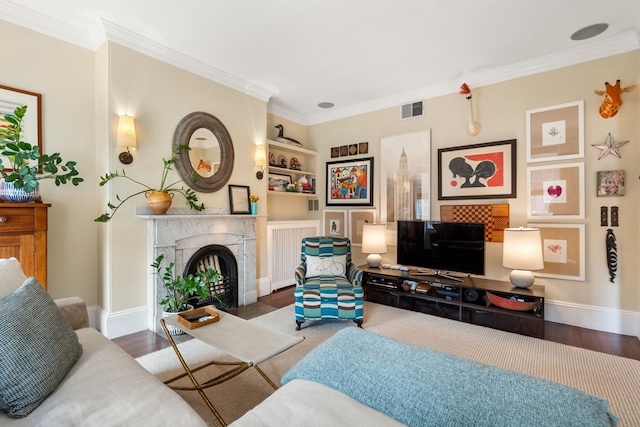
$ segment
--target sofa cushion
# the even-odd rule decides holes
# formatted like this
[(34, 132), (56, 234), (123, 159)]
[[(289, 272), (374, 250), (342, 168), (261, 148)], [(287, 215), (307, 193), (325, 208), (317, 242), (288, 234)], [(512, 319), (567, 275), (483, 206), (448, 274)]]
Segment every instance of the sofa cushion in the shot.
[(14, 257), (6, 259), (0, 259), (0, 298), (3, 298), (17, 289), (24, 283), (27, 278), (22, 269), (18, 260)]
[(346, 277), (346, 266), (347, 264), (346, 255), (336, 255), (329, 257), (312, 256), (308, 255), (306, 257), (306, 278), (322, 276), (329, 276)]
[(53, 391), (82, 354), (82, 348), (74, 331), (64, 318), (54, 302), (35, 278), (29, 278), (17, 290), (0, 300), (0, 367), (0, 410), (13, 418), (25, 417), (30, 413)]

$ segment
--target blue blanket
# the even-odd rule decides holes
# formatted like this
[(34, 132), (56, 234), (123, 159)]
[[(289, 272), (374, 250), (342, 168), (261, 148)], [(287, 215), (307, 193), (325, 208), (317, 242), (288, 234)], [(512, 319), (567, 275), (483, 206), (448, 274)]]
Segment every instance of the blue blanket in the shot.
[(345, 328), (310, 352), (283, 376), (282, 385), (296, 378), (318, 382), (340, 391), (410, 426), (546, 426), (611, 426), (618, 424), (618, 419), (608, 411), (606, 401), (570, 387), (536, 377), (491, 366), (434, 350), (405, 344), (359, 328)]

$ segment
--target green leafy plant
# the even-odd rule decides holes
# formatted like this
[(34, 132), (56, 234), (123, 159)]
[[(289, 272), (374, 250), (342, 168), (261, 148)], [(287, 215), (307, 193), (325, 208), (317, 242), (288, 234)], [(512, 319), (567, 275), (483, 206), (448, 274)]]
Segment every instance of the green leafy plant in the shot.
[(151, 265), (162, 280), (163, 286), (166, 292), (166, 296), (159, 302), (165, 312), (170, 312), (174, 313), (184, 311), (188, 308), (187, 304), (190, 298), (197, 296), (203, 299), (211, 297), (221, 303), (220, 297), (215, 294), (211, 294), (211, 284), (219, 281), (221, 277), (220, 273), (210, 266), (194, 274), (190, 274), (185, 277), (174, 277), (173, 271), (175, 264), (171, 261), (164, 269), (164, 273), (162, 268), (163, 255), (159, 255)]
[(9, 164), (5, 164), (0, 156), (0, 174), (5, 182), (13, 183), (14, 187), (29, 193), (40, 187), (38, 181), (44, 179), (54, 179), (56, 186), (63, 184), (72, 183), (75, 187), (84, 181), (76, 169), (76, 161), (68, 161), (64, 163), (58, 152), (50, 155), (40, 153), (38, 145), (34, 145), (22, 140), (22, 122), (27, 110), (27, 106), (21, 106), (16, 108), (12, 114), (5, 114), (4, 119), (9, 125), (0, 126), (0, 155), (5, 157)]
[[(179, 193), (185, 198), (190, 208), (200, 212), (205, 208), (203, 203), (198, 204), (198, 199), (196, 193), (191, 188), (185, 189), (183, 186), (177, 187), (178, 184), (184, 181), (184, 179), (180, 179), (168, 185), (166, 183), (168, 172), (172, 170), (172, 166), (175, 162), (176, 156), (183, 150), (191, 150), (187, 145), (176, 146), (170, 159), (163, 159), (163, 170), (161, 176), (160, 186), (155, 188), (128, 176), (125, 171), (105, 174), (105, 176), (101, 176), (99, 185), (103, 186), (110, 181), (117, 178), (123, 178), (135, 183), (145, 188), (132, 194), (123, 199), (118, 195), (115, 196), (119, 204), (115, 205), (109, 201), (107, 205), (110, 210), (94, 220), (97, 222), (108, 222), (122, 205), (130, 199), (138, 195), (146, 193), (150, 191), (161, 191)], [(191, 179), (195, 177), (186, 177)]]

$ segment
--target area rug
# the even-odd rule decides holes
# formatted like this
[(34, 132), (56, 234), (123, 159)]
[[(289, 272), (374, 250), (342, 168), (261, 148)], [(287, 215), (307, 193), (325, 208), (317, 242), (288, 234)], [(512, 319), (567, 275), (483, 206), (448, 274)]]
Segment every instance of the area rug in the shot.
[[(411, 344), (436, 349), (492, 365), (545, 378), (579, 389), (608, 401), (612, 413), (621, 418), (623, 426), (640, 426), (640, 404), (638, 392), (640, 388), (640, 361), (629, 359), (506, 332), (372, 303), (365, 302), (365, 329)], [(277, 383), (287, 370), (317, 345), (341, 329), (355, 327), (352, 321), (307, 321), (299, 332), (295, 330), (294, 309), (291, 305), (251, 320), (269, 328), (293, 335), (302, 335), (305, 339), (302, 343), (260, 365), (264, 372)], [(271, 394), (273, 390), (253, 368), (231, 380), (207, 390), (207, 394), (226, 422), (231, 423)], [(147, 369), (163, 381), (183, 371), (172, 348), (167, 348), (136, 359)], [(196, 340), (191, 340), (178, 345), (190, 367), (214, 358), (218, 360), (232, 360), (211, 347)], [(212, 426), (220, 426), (197, 393), (192, 391), (176, 391)], [(198, 372), (204, 377), (214, 377), (218, 368), (212, 367)], [(399, 360), (398, 363), (421, 363), (413, 360)], [(182, 385), (189, 385), (188, 380), (180, 380)]]

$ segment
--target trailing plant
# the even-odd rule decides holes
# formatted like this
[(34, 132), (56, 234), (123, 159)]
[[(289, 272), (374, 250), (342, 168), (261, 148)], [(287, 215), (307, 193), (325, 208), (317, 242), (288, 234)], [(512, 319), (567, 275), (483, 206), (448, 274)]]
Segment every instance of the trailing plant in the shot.
[(220, 296), (211, 293), (211, 284), (220, 280), (221, 276), (218, 271), (209, 266), (204, 270), (199, 271), (195, 274), (190, 274), (185, 277), (174, 277), (174, 271), (175, 263), (171, 262), (162, 270), (163, 255), (159, 255), (151, 265), (162, 280), (163, 286), (166, 292), (165, 297), (159, 302), (165, 312), (179, 312), (184, 311), (188, 308), (187, 304), (190, 298), (197, 296), (202, 299), (211, 297), (221, 303)]
[(56, 186), (63, 184), (72, 183), (75, 187), (84, 181), (76, 169), (76, 161), (68, 161), (64, 163), (58, 152), (49, 155), (39, 152), (39, 147), (22, 140), (22, 122), (27, 110), (27, 106), (21, 106), (16, 108), (12, 114), (5, 114), (4, 119), (9, 125), (0, 126), (0, 155), (8, 160), (8, 164), (2, 163), (4, 158), (0, 157), (0, 174), (6, 183), (12, 183), (15, 188), (22, 189), (29, 194), (40, 186), (38, 180), (49, 179), (54, 179)]
[[(166, 182), (169, 171), (171, 171), (177, 155), (183, 150), (191, 150), (187, 145), (176, 146), (170, 159), (163, 159), (163, 168), (159, 187), (153, 187), (133, 178), (129, 177), (123, 168), (121, 173), (117, 172), (111, 173), (101, 176), (99, 185), (103, 186), (113, 179), (123, 178), (140, 185), (143, 189), (132, 194), (123, 199), (116, 193), (117, 205), (110, 202), (106, 203), (110, 211), (95, 219), (96, 222), (108, 222), (122, 205), (130, 199), (138, 195), (146, 193), (150, 191), (161, 191), (179, 193), (185, 198), (190, 208), (200, 212), (205, 208), (203, 203), (198, 204), (198, 199), (196, 193), (191, 188), (177, 187), (178, 183), (185, 182), (182, 178), (172, 183), (167, 185)], [(195, 179), (195, 177), (189, 176), (188, 179)]]

